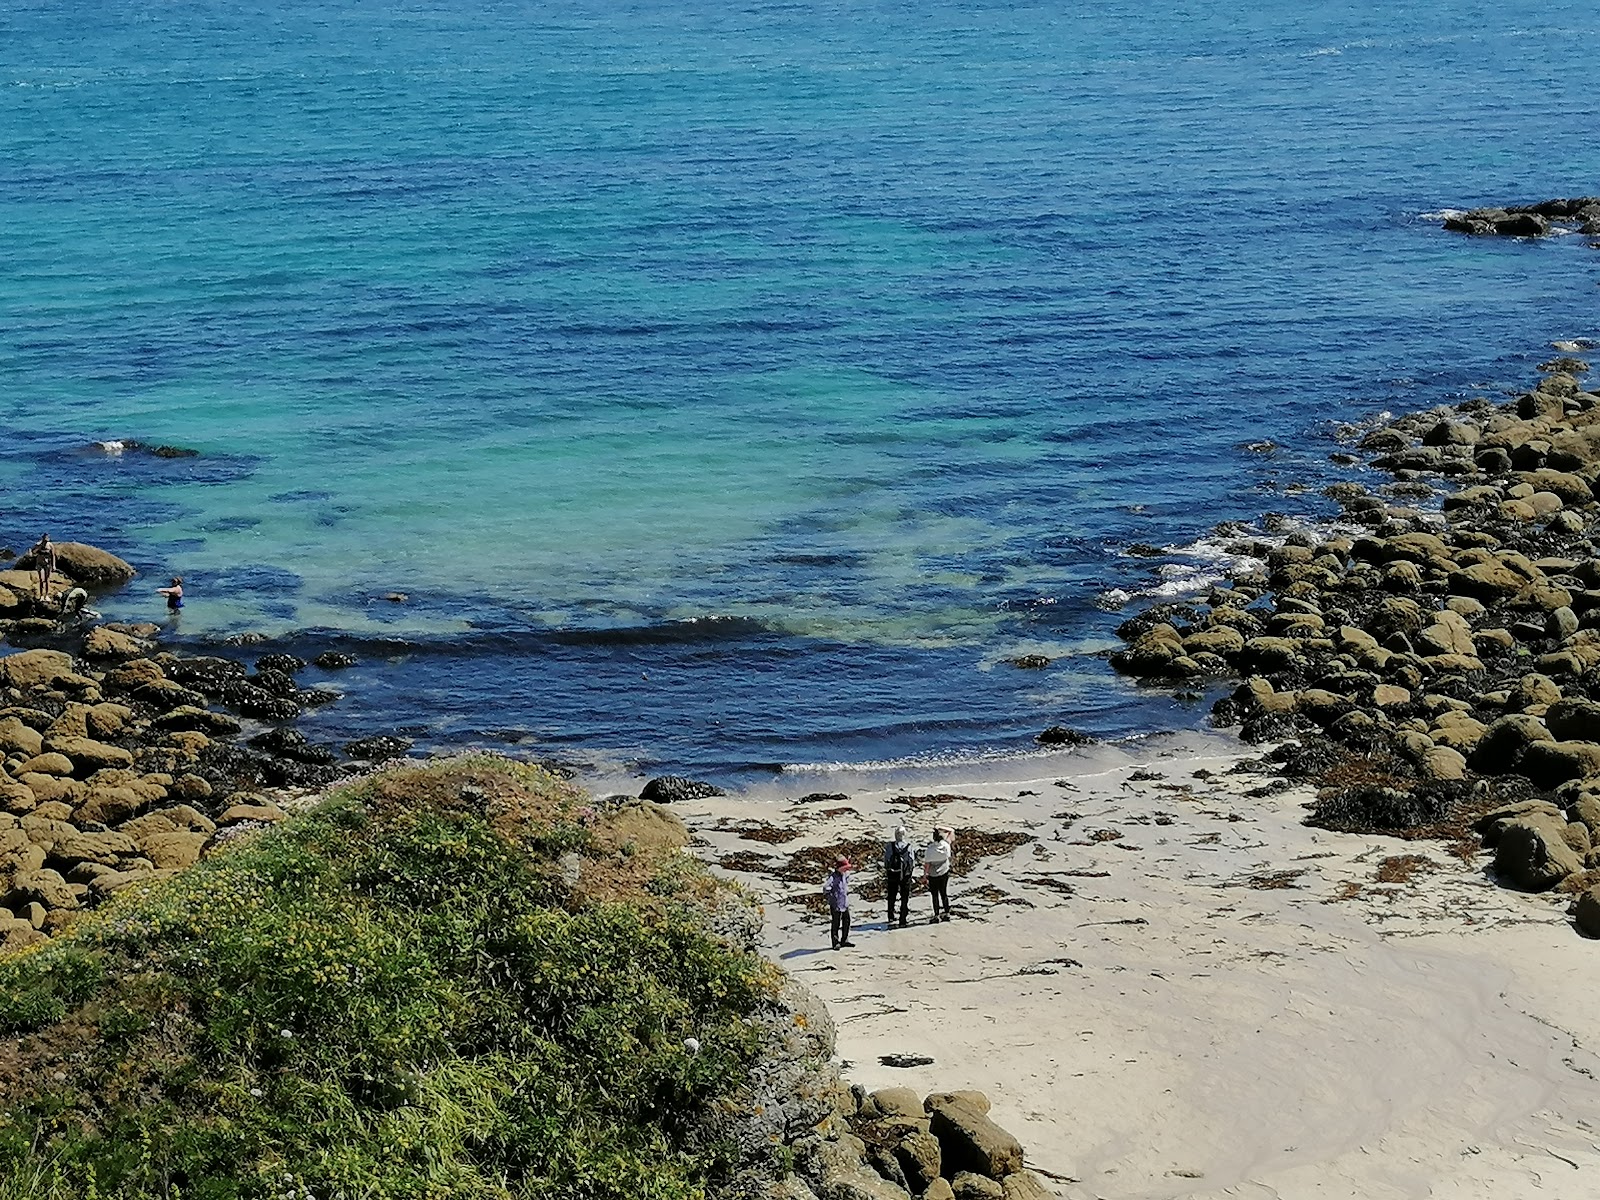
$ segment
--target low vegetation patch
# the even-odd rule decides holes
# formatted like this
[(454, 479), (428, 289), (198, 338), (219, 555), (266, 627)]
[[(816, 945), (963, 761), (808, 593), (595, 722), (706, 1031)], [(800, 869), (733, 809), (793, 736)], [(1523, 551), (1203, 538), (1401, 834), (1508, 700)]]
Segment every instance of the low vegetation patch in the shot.
[(0, 1200), (311, 1198), (337, 1200), (563, 1197), (587, 1200), (692, 1200), (716, 1184), (727, 1150), (701, 1136), (698, 1116), (743, 1081), (757, 1045), (749, 1016), (773, 987), (761, 961), (706, 934), (698, 906), (711, 883), (680, 854), (648, 853), (633, 839), (616, 849), (605, 821), (573, 787), (540, 770), (483, 757), (384, 773), (335, 795), (309, 815), (218, 854), (170, 882), (117, 902), (46, 947), (0, 963)]

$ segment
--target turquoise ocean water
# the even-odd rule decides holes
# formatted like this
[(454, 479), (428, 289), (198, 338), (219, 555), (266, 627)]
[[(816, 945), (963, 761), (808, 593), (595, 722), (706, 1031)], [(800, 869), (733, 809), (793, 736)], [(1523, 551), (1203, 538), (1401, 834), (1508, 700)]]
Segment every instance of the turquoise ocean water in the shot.
[[(1600, 253), (1573, 236), (1536, 243), (1464, 240), (1439, 228), (1440, 209), (1600, 191), (1594, 59), (1600, 16), (1591, 3), (1281, 4), (742, 3), (380, 3), (363, 0), (133, 3), (12, 1), (0, 10), (0, 535), (19, 550), (41, 530), (118, 549), (146, 574), (101, 607), (117, 618), (161, 615), (150, 589), (177, 571), (192, 595), (174, 637), (197, 649), (257, 631), (292, 649), (351, 648), (363, 662), (306, 732), (328, 738), (402, 725), (435, 744), (487, 743), (735, 777), (778, 764), (956, 758), (1023, 751), (1049, 722), (1117, 734), (1200, 722), (1201, 709), (1112, 680), (1100, 655), (1118, 618), (1105, 598), (1173, 582), (1126, 545), (1190, 546), (1220, 520), (1316, 508), (1284, 486), (1333, 479), (1334, 425), (1525, 383), (1552, 340), (1599, 333)], [(106, 454), (95, 443), (129, 439), (195, 448), (197, 459)], [(1042, 674), (1002, 664), (1022, 651), (1061, 656)], [(1200, 552), (1165, 564), (1198, 577), (1214, 565)]]

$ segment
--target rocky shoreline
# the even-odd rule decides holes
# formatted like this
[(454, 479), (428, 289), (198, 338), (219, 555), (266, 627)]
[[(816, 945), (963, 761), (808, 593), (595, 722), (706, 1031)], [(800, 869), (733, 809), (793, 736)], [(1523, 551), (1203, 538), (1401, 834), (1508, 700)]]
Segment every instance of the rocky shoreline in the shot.
[(1542, 364), (1537, 384), (1506, 404), (1480, 398), (1401, 417), (1364, 436), (1359, 447), (1393, 481), (1374, 489), (1349, 481), (1325, 489), (1343, 515), (1329, 532), (1293, 532), (1279, 545), (1242, 541), (1229, 548), (1264, 563), (1191, 603), (1163, 603), (1124, 622), (1118, 632), (1129, 645), (1110, 656), (1116, 670), (1153, 683), (1241, 678), (1241, 684), (1215, 705), (1212, 719), (1254, 743), (1278, 743), (1268, 756), (1288, 776), (1320, 787), (1310, 820), (1330, 828), (1450, 838), (1469, 854), (1478, 836), (1494, 853), (1494, 873), (1506, 884), (1533, 892), (1557, 887), (1575, 894), (1578, 928), (1600, 937), (1600, 550), (1595, 541), (1600, 515), (1600, 395), (1583, 386), (1588, 363), (1562, 356)]
[[(314, 795), (337, 778), (407, 752), (410, 742), (382, 736), (349, 743), (343, 757), (331, 747), (311, 743), (289, 724), (305, 710), (340, 699), (338, 691), (296, 682), (308, 663), (287, 654), (264, 654), (251, 668), (230, 658), (177, 655), (159, 648), (156, 624), (95, 623), (63, 613), (64, 599), (75, 586), (94, 591), (122, 586), (134, 577), (134, 568), (107, 551), (79, 543), (61, 543), (49, 597), (39, 598), (28, 558), (0, 574), (0, 632), (15, 649), (0, 661), (0, 952), (26, 947), (61, 929), (78, 913), (135, 884), (163, 879), (192, 864), (213, 844), (283, 819), (295, 797)], [(315, 660), (325, 672), (353, 665), (349, 656), (331, 651)], [(264, 726), (251, 735), (245, 721)]]

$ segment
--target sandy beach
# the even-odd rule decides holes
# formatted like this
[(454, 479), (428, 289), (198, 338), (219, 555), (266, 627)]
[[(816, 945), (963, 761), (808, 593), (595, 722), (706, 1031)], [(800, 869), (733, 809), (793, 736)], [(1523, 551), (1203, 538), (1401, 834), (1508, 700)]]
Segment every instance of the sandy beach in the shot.
[[(773, 790), (675, 805), (696, 835), (696, 851), (763, 897), (768, 953), (824, 998), (838, 1025), (838, 1052), (850, 1079), (867, 1087), (981, 1088), (994, 1099), (994, 1117), (1021, 1138), (1031, 1164), (1066, 1197), (1390, 1198), (1579, 1195), (1600, 1163), (1600, 1063), (1590, 1009), (1600, 983), (1600, 959), (1566, 917), (1567, 897), (1512, 893), (1486, 877), (1484, 856), (1465, 862), (1437, 843), (1331, 833), (1301, 824), (1307, 793), (1250, 766), (1256, 752), (1222, 735), (1194, 734), (931, 775), (854, 778), (845, 796), (807, 799)], [(955, 921), (932, 926), (926, 890), (913, 893), (911, 927), (886, 930), (884, 904), (859, 895), (880, 872), (875, 860), (857, 864), (854, 949), (831, 951), (814, 881), (790, 858), (803, 848), (882, 839), (903, 822), (920, 844), (936, 822), (956, 826), (958, 861), (982, 840), (965, 831), (1028, 837), (951, 882)], [(933, 1060), (921, 1066), (888, 1066), (893, 1055)]]

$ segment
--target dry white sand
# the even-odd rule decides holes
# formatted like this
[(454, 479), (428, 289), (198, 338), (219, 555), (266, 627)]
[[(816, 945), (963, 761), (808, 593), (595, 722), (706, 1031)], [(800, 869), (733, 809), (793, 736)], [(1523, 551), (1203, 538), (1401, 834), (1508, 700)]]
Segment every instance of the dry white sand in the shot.
[[(800, 845), (882, 837), (903, 821), (920, 843), (938, 823), (1027, 833), (1036, 839), (952, 882), (956, 920), (932, 926), (925, 891), (913, 893), (913, 926), (886, 931), (882, 903), (854, 900), (855, 949), (829, 950), (827, 917), (800, 907), (822, 881), (785, 882), (753, 860), (732, 874), (766, 901), (768, 951), (829, 1003), (849, 1077), (869, 1088), (902, 1083), (920, 1090), (978, 1087), (1065, 1197), (1353, 1198), (1583, 1196), (1600, 1194), (1600, 948), (1572, 930), (1565, 898), (1505, 891), (1437, 845), (1313, 830), (1301, 824), (1307, 791), (1274, 792), (1270, 775), (1226, 773), (1251, 752), (1224, 738), (1194, 736), (918, 779), (857, 777), (847, 800), (797, 803), (793, 789), (678, 804), (710, 863), (736, 852), (769, 856), (774, 866)], [(1384, 859), (1422, 854), (1429, 864), (1405, 883), (1377, 882)], [(802, 837), (774, 846), (739, 836), (755, 822), (802, 830)], [(916, 811), (892, 797), (932, 793), (964, 796)], [(933, 1065), (899, 1069), (879, 1062), (882, 1055), (931, 1056)], [(878, 870), (862, 863), (856, 889)]]

